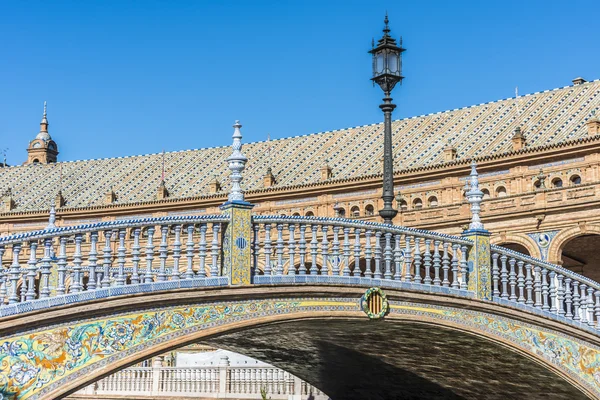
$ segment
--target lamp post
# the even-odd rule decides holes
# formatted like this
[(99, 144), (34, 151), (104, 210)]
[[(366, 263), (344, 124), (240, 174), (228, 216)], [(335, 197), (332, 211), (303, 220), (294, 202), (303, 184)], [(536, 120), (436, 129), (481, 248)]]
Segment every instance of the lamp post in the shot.
[(404, 78), (401, 73), (401, 53), (406, 50), (402, 47), (402, 41), (400, 38), (400, 46), (396, 45), (396, 40), (389, 35), (390, 31), (388, 24), (389, 22), (387, 15), (384, 20), (385, 25), (382, 38), (378, 42), (376, 47), (374, 41), (372, 44), (373, 48), (369, 52), (373, 57), (373, 76), (372, 81), (380, 86), (384, 93), (383, 103), (379, 106), (384, 114), (384, 157), (383, 180), (383, 193), (382, 198), (384, 202), (384, 207), (379, 212), (380, 216), (384, 219), (384, 223), (391, 224), (393, 219), (398, 212), (393, 206), (394, 195), (393, 180), (393, 163), (392, 144), (391, 115), (396, 106), (392, 102), (391, 93), (396, 84)]

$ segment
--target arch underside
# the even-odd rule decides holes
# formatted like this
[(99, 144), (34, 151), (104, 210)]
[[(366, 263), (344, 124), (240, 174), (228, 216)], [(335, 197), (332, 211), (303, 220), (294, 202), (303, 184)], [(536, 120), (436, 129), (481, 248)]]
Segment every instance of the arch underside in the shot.
[[(294, 289), (260, 287), (231, 289), (220, 289), (202, 294), (190, 292), (185, 304), (180, 304), (186, 293), (170, 297), (175, 304), (149, 296), (146, 303), (152, 308), (140, 309), (139, 302), (123, 299), (121, 303), (111, 299), (95, 308), (102, 316), (89, 317), (92, 306), (82, 307), (84, 317), (66, 314), (54, 327), (26, 327), (7, 336), (0, 331), (0, 390), (16, 391), (16, 398), (41, 399), (59, 398), (118, 370), (151, 356), (191, 343), (201, 341), (249, 355), (280, 367), (316, 386), (334, 399), (445, 398), (451, 399), (472, 398), (500, 399), (515, 398), (582, 399), (600, 395), (599, 385), (600, 348), (578, 339), (524, 322), (474, 309), (478, 303), (471, 299), (454, 299), (455, 306), (440, 307), (440, 294), (423, 303), (424, 294), (414, 294), (414, 301), (408, 301), (410, 293), (386, 290), (390, 303), (390, 312), (384, 321), (370, 321), (359, 308), (361, 288), (308, 286)], [(486, 307), (501, 307), (487, 303)]]

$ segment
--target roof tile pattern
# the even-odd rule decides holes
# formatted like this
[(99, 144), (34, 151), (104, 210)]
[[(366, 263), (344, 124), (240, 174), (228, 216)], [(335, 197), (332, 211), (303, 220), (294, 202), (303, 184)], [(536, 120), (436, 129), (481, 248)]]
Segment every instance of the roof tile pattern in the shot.
[[(521, 125), (529, 147), (555, 144), (587, 136), (586, 121), (594, 110), (600, 107), (600, 80), (523, 96), (454, 110), (393, 121), (395, 169), (415, 168), (443, 163), (443, 150), (449, 139), (458, 152), (458, 159), (501, 154), (512, 150), (511, 138), (516, 125)], [(23, 211), (46, 210), (53, 203), (60, 186), (60, 177), (62, 168), (62, 191), (67, 207), (85, 207), (102, 205), (105, 193), (112, 187), (117, 197), (116, 204), (155, 201), (162, 170), (162, 154), (147, 155), (0, 168), (0, 194), (10, 188), (16, 205), (14, 212)], [(243, 187), (247, 190), (261, 189), (269, 158), (278, 187), (291, 186), (321, 182), (320, 168), (327, 162), (333, 171), (333, 179), (352, 178), (380, 173), (383, 154), (383, 124), (374, 124), (330, 132), (245, 144), (243, 150), (248, 160), (244, 174)], [(228, 170), (225, 160), (231, 153), (229, 146), (165, 153), (166, 183), (170, 198), (186, 198), (208, 195), (210, 182), (216, 176), (220, 182), (228, 182)]]

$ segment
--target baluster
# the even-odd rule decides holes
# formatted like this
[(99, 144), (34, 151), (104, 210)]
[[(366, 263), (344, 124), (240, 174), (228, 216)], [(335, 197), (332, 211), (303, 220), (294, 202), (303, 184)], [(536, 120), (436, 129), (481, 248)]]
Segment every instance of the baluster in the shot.
[(534, 286), (535, 298), (535, 302), (534, 306), (537, 308), (541, 308), (542, 306), (542, 293), (541, 272), (541, 268), (539, 265), (535, 265), (534, 268)]
[(328, 275), (328, 248), (329, 244), (327, 238), (328, 225), (323, 225), (322, 228), (322, 266), (320, 272), (321, 275)]
[(19, 302), (24, 302), (26, 301), (27, 287), (27, 268), (21, 268), (20, 270), (21, 276), (20, 281), (21, 279), (20, 298)]
[(600, 330), (600, 290), (596, 290), (595, 293), (595, 307), (594, 312), (595, 310), (596, 326), (596, 330)]
[(566, 311), (565, 315), (568, 319), (573, 317), (572, 308), (572, 298), (571, 285), (572, 279), (568, 277), (565, 277), (565, 305)]
[(422, 263), (422, 258), (421, 254), (420, 247), (421, 238), (420, 238), (416, 236), (414, 238), (414, 263), (415, 269), (414, 267), (415, 272), (414, 277), (414, 282), (418, 284), (422, 283), (421, 271)]
[(66, 247), (67, 243), (67, 237), (59, 237), (59, 255), (57, 258), (57, 265), (58, 279), (56, 291), (56, 295), (62, 295), (66, 293), (66, 277), (67, 267), (66, 269), (67, 261)]
[(175, 225), (174, 229), (175, 235), (173, 245), (173, 266), (171, 274), (171, 280), (180, 280), (180, 275), (179, 269), (181, 254), (181, 235), (182, 225)]
[(117, 249), (117, 253), (118, 273), (116, 279), (116, 285), (120, 286), (125, 285), (126, 281), (126, 277), (124, 267), (125, 269), (126, 250), (125, 243), (126, 233), (126, 229), (120, 229), (118, 233), (119, 241), (119, 245)]
[(354, 232), (355, 236), (354, 253), (354, 268), (352, 272), (352, 275), (356, 277), (361, 277), (360, 258), (361, 254), (361, 250), (360, 239), (361, 229), (355, 227)]
[[(213, 223), (212, 226), (213, 233), (212, 240), (211, 253), (212, 255), (211, 276), (212, 277), (220, 276), (220, 269), (218, 263), (219, 246), (218, 235), (219, 237), (220, 223)], [(228, 271), (229, 273), (232, 271)]]
[(550, 301), (551, 303), (550, 312), (555, 313), (557, 312), (557, 300), (556, 296), (557, 294), (556, 281), (555, 283), (556, 274), (554, 271), (550, 271), (549, 275), (550, 285)]
[[(208, 245), (206, 235), (208, 229), (208, 225), (206, 223), (202, 223), (199, 228), (200, 232), (199, 247), (198, 256), (199, 254), (199, 266), (197, 274), (198, 277), (203, 278), (207, 277), (206, 266), (206, 259), (208, 252)], [(192, 273), (191, 277), (195, 276), (194, 275), (193, 268), (192, 266)]]
[(563, 303), (564, 297), (563, 275), (559, 274), (557, 274), (557, 281), (558, 279), (557, 288), (557, 303), (558, 313), (559, 315), (563, 315), (565, 314), (564, 307)]
[(112, 250), (111, 246), (110, 241), (112, 234), (111, 230), (104, 231), (105, 242), (105, 246), (103, 249), (103, 274), (101, 282), (101, 288), (105, 288), (110, 286), (110, 271), (112, 264)]
[(365, 249), (365, 261), (366, 263), (364, 276), (369, 278), (373, 278), (373, 272), (371, 263), (372, 257), (372, 252), (371, 241), (372, 231), (370, 230), (366, 230), (365, 235), (365, 242), (366, 240)]
[(384, 257), (385, 263), (384, 278), (391, 280), (392, 276), (392, 270), (391, 272), (392, 264), (392, 258), (393, 256), (391, 244), (392, 234), (391, 232), (385, 232), (385, 240)]
[(431, 285), (432, 281), (431, 275), (432, 259), (430, 248), (431, 248), (431, 239), (425, 237), (425, 244), (423, 261), (424, 265), (425, 274), (423, 283), (427, 285)]
[(549, 300), (549, 289), (547, 279), (547, 269), (543, 268), (542, 269), (542, 297), (543, 301), (542, 310), (546, 310), (546, 311), (550, 309)]
[(140, 282), (139, 268), (140, 256), (140, 252), (141, 248), (139, 239), (140, 239), (141, 230), (138, 226), (133, 229), (134, 242), (132, 246), (132, 267), (131, 284), (139, 284)]
[(587, 309), (589, 314), (587, 320), (589, 326), (592, 327), (594, 326), (594, 299), (593, 301), (594, 290), (590, 285), (587, 290), (588, 294), (587, 295), (588, 306)]
[(306, 230), (307, 226), (301, 223), (300, 226), (299, 255), (300, 259), (299, 271), (298, 271), (300, 275), (307, 275), (306, 256), (307, 245), (306, 238)]
[[(333, 228), (332, 256), (332, 276), (340, 276), (340, 259), (341, 261), (340, 252), (339, 231), (340, 227), (334, 225)], [(349, 267), (348, 270), (348, 276), (346, 274), (347, 263), (344, 267), (344, 275), (349, 277)], [(344, 254), (346, 249), (346, 242), (344, 242)], [(348, 252), (349, 250), (349, 241), (348, 243)]]
[(493, 288), (492, 292), (492, 296), (495, 297), (499, 297), (500, 295), (499, 282), (500, 276), (500, 272), (498, 262), (498, 260), (500, 256), (498, 253), (492, 253), (492, 288)]
[(500, 274), (500, 278), (502, 289), (502, 291), (500, 297), (506, 299), (509, 297), (508, 288), (508, 274), (507, 263), (508, 257), (504, 254), (500, 256), (501, 266)]
[[(194, 224), (190, 224), (186, 226), (187, 232), (186, 251), (186, 255), (187, 261), (186, 270), (183, 275), (183, 279), (190, 279), (194, 277), (193, 265), (194, 251), (194, 240), (193, 242)], [(198, 272), (199, 276), (202, 272), (201, 267)]]
[(517, 282), (517, 275), (515, 269), (516, 261), (517, 260), (511, 257), (509, 260), (510, 269), (509, 276), (510, 294), (509, 298), (512, 302), (517, 300), (516, 290)]
[(448, 253), (449, 242), (443, 242), (443, 248), (442, 265), (443, 277), (442, 286), (447, 287), (450, 285), (449, 277), (450, 259)]
[(276, 268), (275, 275), (283, 275), (283, 256), (284, 248), (283, 231), (283, 227), (284, 227), (282, 223), (278, 223), (276, 226), (278, 232), (278, 236), (276, 246), (277, 260), (277, 264)]
[(573, 280), (573, 307), (574, 309), (573, 314), (573, 319), (577, 321), (581, 320), (580, 315), (580, 297), (579, 286), (579, 282), (575, 280)]
[(401, 234), (396, 234), (394, 237), (395, 241), (394, 256), (394, 260), (395, 266), (393, 279), (399, 282), (402, 278), (401, 267), (402, 269), (402, 259), (401, 238)]
[(289, 233), (288, 248), (289, 254), (289, 258), (288, 275), (296, 275), (295, 260), (295, 251), (296, 247), (295, 234), (295, 224), (288, 224)]
[(525, 265), (526, 273), (525, 281), (526, 289), (526, 295), (527, 293), (526, 304), (528, 305), (532, 305), (534, 304), (533, 295), (533, 284), (532, 269), (532, 265), (528, 263)]
[(271, 241), (271, 224), (267, 222), (264, 226), (265, 230), (265, 234), (264, 249), (263, 248), (265, 258), (264, 275), (271, 275), (272, 272), (271, 267), (271, 254), (272, 250)]
[(50, 294), (49, 280), (51, 272), (51, 253), (52, 239), (48, 238), (44, 240), (44, 256), (41, 261), (41, 281), (40, 288), (41, 286), (40, 294), (40, 298), (49, 298)]
[(350, 228), (346, 227), (343, 229), (344, 233), (344, 238), (343, 249), (344, 259), (343, 276), (350, 276), (350, 270), (349, 266), (350, 262), (350, 241), (349, 236), (350, 232)]
[[(74, 293), (81, 292), (82, 288), (81, 284), (82, 256), (81, 249), (82, 237), (82, 233), (77, 233), (74, 238), (75, 244), (75, 250), (73, 256), (73, 272), (72, 279), (70, 287), (69, 292)], [(35, 271), (33, 277), (35, 280)]]
[(587, 321), (588, 314), (587, 313), (587, 302), (586, 291), (587, 285), (583, 283), (580, 284), (581, 294), (580, 308), (581, 312), (581, 322), (585, 324)]
[(457, 289), (460, 287), (458, 280), (458, 252), (460, 245), (458, 244), (452, 244), (452, 250), (451, 269), (453, 278), (452, 280), (451, 287)]
[(157, 281), (166, 281), (167, 274), (166, 273), (166, 263), (168, 251), (167, 242), (167, 238), (169, 227), (166, 225), (162, 225), (160, 229), (161, 229), (161, 241), (159, 245), (159, 256), (160, 262), (159, 267), (159, 271), (157, 275)]
[(466, 245), (462, 245), (461, 248), (461, 255), (460, 268), (461, 272), (460, 283), (460, 289), (462, 289), (466, 290), (468, 287), (468, 270), (467, 255), (468, 249)]
[(404, 281), (411, 282), (412, 278), (411, 270), (412, 262), (411, 237), (405, 234), (405, 240), (404, 263)]
[[(35, 282), (37, 273), (37, 257), (36, 255), (38, 244), (35, 240), (29, 243), (30, 251), (30, 257), (28, 262), (27, 273), (27, 292), (25, 298), (26, 301), (34, 300), (36, 296), (35, 286)], [(0, 301), (4, 300), (2, 298)]]
[(6, 286), (7, 276), (6, 271), (2, 262), (3, 256), (5, 252), (5, 247), (4, 245), (0, 245), (0, 307), (4, 306), (5, 304), (5, 300), (7, 292), (7, 284)]
[(525, 277), (523, 271), (524, 261), (518, 259), (517, 264), (518, 268), (517, 281), (517, 286), (519, 294), (517, 301), (520, 303), (524, 303), (525, 302), (524, 291), (525, 287), (524, 283), (525, 281)]
[(154, 226), (150, 226), (147, 230), (147, 238), (146, 253), (145, 251), (146, 257), (146, 261), (147, 265), (144, 277), (144, 283), (149, 283), (153, 282), (153, 275), (152, 266), (154, 251), (153, 237), (155, 230)]
[(258, 276), (260, 271), (258, 267), (259, 263), (259, 255), (260, 247), (259, 236), (260, 226), (258, 223), (254, 223), (253, 226), (253, 230), (254, 234), (253, 239), (253, 265), (252, 267), (253, 271), (253, 275)]
[(438, 240), (434, 240), (433, 266), (434, 268), (434, 278), (433, 283), (436, 287), (441, 285), (440, 273), (441, 263), (441, 259), (439, 251), (439, 246), (441, 242)]
[(96, 290), (96, 269), (97, 265), (96, 263), (98, 259), (97, 256), (97, 250), (98, 232), (90, 232), (90, 249), (88, 259), (88, 277), (87, 290)]
[(312, 260), (311, 258), (312, 263), (309, 271), (310, 275), (316, 275), (318, 274), (317, 263), (318, 245), (317, 236), (318, 225), (311, 225), (312, 232), (311, 249), (311, 254)]
[(379, 279), (382, 277), (381, 266), (382, 251), (381, 244), (381, 240), (382, 232), (378, 230), (375, 234), (376, 238), (375, 243), (375, 270), (374, 277), (375, 279)]

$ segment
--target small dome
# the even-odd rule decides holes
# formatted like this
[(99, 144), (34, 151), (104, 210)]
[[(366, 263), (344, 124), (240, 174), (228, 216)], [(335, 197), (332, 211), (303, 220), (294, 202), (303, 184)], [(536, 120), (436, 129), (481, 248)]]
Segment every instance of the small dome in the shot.
[(36, 139), (40, 139), (46, 141), (52, 140), (51, 139), (51, 137), (48, 132), (41, 131), (37, 134)]

